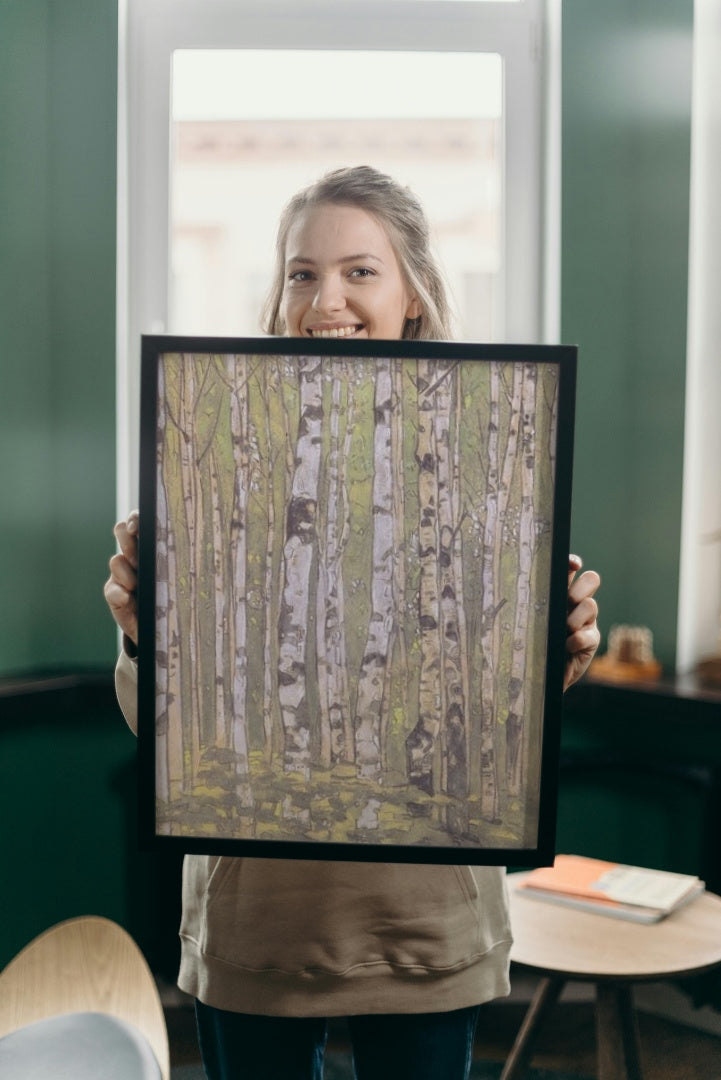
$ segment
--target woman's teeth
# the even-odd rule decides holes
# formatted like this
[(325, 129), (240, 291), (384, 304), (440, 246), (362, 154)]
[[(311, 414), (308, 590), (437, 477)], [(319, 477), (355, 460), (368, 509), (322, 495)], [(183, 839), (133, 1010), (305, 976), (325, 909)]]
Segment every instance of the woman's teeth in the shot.
[(360, 327), (357, 325), (327, 329), (319, 329), (321, 330), (311, 329), (310, 332), (311, 336), (323, 338), (334, 338), (350, 336), (356, 333)]

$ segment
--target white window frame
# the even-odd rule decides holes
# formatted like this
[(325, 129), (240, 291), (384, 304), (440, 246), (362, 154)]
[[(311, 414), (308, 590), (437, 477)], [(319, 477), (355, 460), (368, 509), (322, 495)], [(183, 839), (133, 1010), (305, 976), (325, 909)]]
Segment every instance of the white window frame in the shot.
[(334, 49), (487, 52), (499, 53), (504, 59), (505, 175), (504, 228), (506, 317), (503, 340), (521, 342), (558, 340), (560, 261), (560, 0), (402, 0), (181, 0), (119, 0), (117, 411), (118, 514), (122, 516), (137, 503), (140, 334), (165, 332), (168, 318), (171, 61), (175, 49)]
[(721, 429), (717, 415), (721, 398), (721, 369), (718, 352), (721, 318), (717, 292), (721, 286), (721, 256), (718, 243), (721, 215), (718, 199), (718, 185), (721, 180), (721, 151), (718, 135), (721, 112), (718, 89), (718, 73), (721, 56), (721, 0), (696, 0), (694, 8), (688, 311), (683, 490), (676, 663), (677, 674), (689, 674), (699, 662), (721, 652), (721, 547), (718, 540), (721, 527), (721, 486), (719, 482), (719, 463), (721, 459)]

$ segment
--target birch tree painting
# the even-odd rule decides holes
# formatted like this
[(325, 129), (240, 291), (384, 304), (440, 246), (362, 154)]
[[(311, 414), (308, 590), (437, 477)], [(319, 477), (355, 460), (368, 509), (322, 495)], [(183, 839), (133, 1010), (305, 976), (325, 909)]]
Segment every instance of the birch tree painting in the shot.
[(527, 849), (537, 836), (551, 550), (558, 367), (553, 363), (287, 355), (187, 354), (163, 354), (158, 368), (155, 509), (156, 825), (162, 835), (308, 842)]

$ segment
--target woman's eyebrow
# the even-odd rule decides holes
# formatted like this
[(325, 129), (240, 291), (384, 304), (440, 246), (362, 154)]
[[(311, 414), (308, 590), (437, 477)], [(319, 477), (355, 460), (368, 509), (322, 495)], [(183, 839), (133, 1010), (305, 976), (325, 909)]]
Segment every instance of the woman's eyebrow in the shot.
[(383, 261), (380, 257), (371, 253), (358, 253), (341, 258), (339, 261), (343, 263), (370, 260), (382, 263)]
[[(383, 265), (383, 261), (380, 257), (371, 253), (359, 253), (342, 257), (338, 261), (341, 263), (346, 263), (371, 260)], [(313, 266), (316, 265), (316, 261), (308, 257), (298, 255), (288, 257), (286, 265), (294, 264), (309, 265)]]

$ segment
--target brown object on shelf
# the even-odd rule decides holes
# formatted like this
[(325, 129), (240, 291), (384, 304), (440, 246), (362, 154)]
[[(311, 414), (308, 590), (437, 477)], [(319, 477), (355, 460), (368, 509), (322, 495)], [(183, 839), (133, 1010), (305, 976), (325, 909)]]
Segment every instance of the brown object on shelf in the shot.
[(641, 626), (616, 625), (610, 628), (608, 636), (608, 651), (604, 656), (598, 657), (591, 664), (589, 671), (594, 677), (620, 682), (657, 680), (662, 674), (662, 664), (653, 657), (653, 637), (649, 628)]
[(589, 673), (594, 677), (611, 681), (625, 682), (640, 681), (652, 681), (660, 678), (662, 671), (662, 666), (660, 662), (655, 660), (644, 662), (617, 661), (607, 655), (595, 659), (590, 666)]
[(721, 655), (717, 655), (706, 658), (699, 662), (695, 670), (695, 673), (702, 684), (708, 685), (716, 687), (721, 687)]

